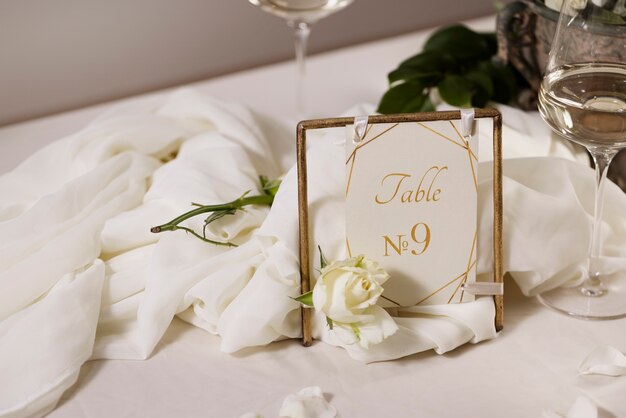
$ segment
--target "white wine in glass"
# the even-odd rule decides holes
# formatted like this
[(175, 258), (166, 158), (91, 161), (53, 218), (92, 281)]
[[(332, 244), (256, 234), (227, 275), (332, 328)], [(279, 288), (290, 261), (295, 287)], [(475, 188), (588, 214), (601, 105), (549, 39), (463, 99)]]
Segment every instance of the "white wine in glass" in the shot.
[(307, 116), (305, 90), (305, 78), (306, 68), (305, 64), (306, 52), (309, 37), (312, 24), (325, 17), (348, 6), (354, 0), (249, 0), (250, 3), (273, 15), (286, 19), (289, 26), (293, 29), (297, 71), (296, 86), (296, 110), (298, 119), (303, 119)]
[(585, 3), (578, 0), (564, 0), (547, 67), (539, 92), (539, 109), (542, 116), (552, 129), (568, 139), (586, 147), (594, 160), (596, 173), (596, 185), (594, 211), (594, 220), (591, 227), (591, 240), (587, 276), (578, 287), (562, 287), (542, 293), (538, 297), (542, 303), (563, 313), (583, 319), (612, 319), (626, 316), (626, 271), (607, 275), (603, 270), (601, 259), (603, 196), (607, 170), (612, 159), (618, 151), (626, 147), (626, 26), (607, 22), (605, 12), (591, 2)]
[(615, 64), (584, 63), (559, 67), (545, 76), (540, 93), (541, 110), (547, 123), (565, 137), (586, 147), (598, 147), (621, 148), (626, 146), (626, 65)]

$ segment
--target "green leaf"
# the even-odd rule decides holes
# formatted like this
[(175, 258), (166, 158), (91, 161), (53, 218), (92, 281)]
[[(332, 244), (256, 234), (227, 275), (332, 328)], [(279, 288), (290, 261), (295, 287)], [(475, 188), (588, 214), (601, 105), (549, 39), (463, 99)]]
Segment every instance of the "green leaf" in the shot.
[(449, 55), (438, 52), (432, 52), (426, 51), (411, 57), (400, 64), (397, 69), (389, 73), (388, 77), (390, 84), (402, 80), (410, 81), (412, 80), (420, 83), (425, 87), (434, 85), (441, 80), (442, 74), (455, 67), (456, 65), (454, 58)]
[(259, 175), (259, 179), (261, 186), (262, 189), (264, 189), (266, 185), (269, 181), (268, 177), (264, 175)]
[(269, 180), (267, 176), (263, 175), (260, 175), (259, 178), (262, 190), (264, 194), (271, 196), (275, 196), (278, 190), (281, 183), (280, 179)]
[(423, 51), (403, 61), (399, 64), (398, 68), (412, 67), (432, 71), (443, 70), (451, 68), (455, 65), (456, 61), (454, 57), (441, 51)]
[(281, 180), (279, 179), (275, 179), (270, 181), (269, 181), (264, 185), (262, 189), (264, 194), (271, 196), (275, 196), (278, 191), (281, 184)]
[(308, 292), (303, 294), (293, 299), (301, 303), (306, 306), (311, 307), (313, 306), (313, 293), (314, 292), (310, 291)]
[(412, 81), (399, 84), (392, 87), (385, 93), (380, 102), (377, 111), (383, 114), (414, 112), (420, 111), (427, 97), (428, 92), (422, 84)]
[(497, 37), (495, 33), (480, 33), (479, 35), (483, 37), (483, 38), (486, 43), (488, 50), (490, 56), (494, 55), (497, 53), (498, 47), (497, 41)]
[(323, 269), (329, 264), (328, 261), (322, 251), (321, 246), (318, 245), (318, 249), (320, 254), (320, 269)]
[(483, 72), (477, 71), (473, 71), (463, 75), (466, 79), (473, 82), (475, 86), (474, 94), (473, 94), (471, 102), (473, 107), (484, 107), (488, 102), (493, 93), (494, 88), (491, 80), (489, 76)]
[(411, 67), (401, 67), (388, 74), (388, 79), (390, 84), (393, 84), (399, 81), (411, 81), (416, 82), (425, 87), (429, 87), (434, 86), (442, 79), (444, 71), (428, 71), (424, 69)]
[(441, 29), (436, 32), (429, 38), (424, 46), (424, 51), (429, 51), (451, 55), (458, 61), (477, 60), (487, 59), (494, 54), (490, 51), (494, 48), (490, 39), (469, 29), (462, 25), (453, 25)]
[(439, 92), (443, 100), (454, 106), (463, 107), (472, 107), (472, 97), (476, 90), (475, 83), (459, 75), (447, 75), (439, 85)]
[(493, 91), (491, 95), (492, 100), (501, 103), (507, 104), (518, 94), (518, 88), (515, 74), (509, 66), (490, 61), (484, 61), (479, 63), (478, 70), (484, 72), (490, 79), (493, 85)]
[(427, 93), (422, 93), (406, 103), (402, 108), (399, 113), (403, 113), (420, 112), (422, 108), (427, 97)]
[(333, 320), (330, 318), (326, 316), (326, 321), (328, 326), (330, 330), (333, 330), (334, 324)]

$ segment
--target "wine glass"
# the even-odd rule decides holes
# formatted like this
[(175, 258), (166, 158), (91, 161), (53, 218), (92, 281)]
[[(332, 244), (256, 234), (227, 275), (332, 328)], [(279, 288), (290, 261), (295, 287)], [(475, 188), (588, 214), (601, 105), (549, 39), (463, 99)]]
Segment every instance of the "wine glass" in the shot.
[(601, 226), (603, 207), (603, 194), (607, 170), (614, 155), (621, 149), (626, 147), (626, 26), (613, 24), (607, 21), (607, 11), (589, 2), (577, 0), (564, 0), (552, 45), (546, 70), (539, 92), (539, 109), (542, 116), (552, 129), (566, 138), (587, 148), (595, 163), (596, 179), (594, 214), (587, 276), (578, 287), (561, 287), (541, 294), (537, 297), (544, 304), (561, 312), (583, 319), (612, 319), (626, 316), (626, 271), (610, 275), (603, 273), (601, 259)]
[(306, 52), (311, 25), (321, 19), (348, 6), (354, 0), (249, 0), (249, 2), (267, 12), (280, 17), (286, 19), (287, 23), (293, 30), (297, 71), (296, 84), (296, 110), (298, 119), (304, 119), (307, 113), (306, 108), (305, 85), (305, 74), (306, 70), (305, 63)]

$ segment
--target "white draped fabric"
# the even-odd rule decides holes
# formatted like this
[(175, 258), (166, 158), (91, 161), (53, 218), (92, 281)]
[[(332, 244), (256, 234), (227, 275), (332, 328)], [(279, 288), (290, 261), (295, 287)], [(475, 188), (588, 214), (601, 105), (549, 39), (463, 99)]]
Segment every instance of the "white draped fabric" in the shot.
[[(293, 130), (243, 108), (204, 97), (183, 89), (168, 96), (109, 112), (91, 123), (86, 128), (39, 151), (12, 172), (0, 177), (0, 358), (0, 416), (38, 416), (53, 408), (62, 393), (76, 381), (82, 363), (95, 358), (144, 359), (150, 355), (175, 315), (220, 337), (222, 351), (230, 352), (300, 335), (298, 304), (290, 298), (299, 295), (296, 179)], [(583, 227), (592, 215), (593, 171), (561, 158), (515, 158), (550, 154), (574, 158), (569, 148), (551, 140), (536, 118), (505, 108), (505, 176), (504, 183), (505, 269), (512, 273), (527, 296), (563, 284), (583, 268), (590, 232)], [(399, 332), (369, 350), (340, 342), (325, 326), (321, 317), (315, 323), (315, 336), (328, 343), (343, 346), (353, 358), (366, 362), (388, 360), (431, 349), (441, 354), (468, 342), (477, 342), (495, 337), (493, 325), (494, 306), (489, 297), (466, 304), (412, 308), (412, 317), (397, 318)], [(309, 165), (312, 240), (323, 247), (328, 258), (343, 258), (343, 154), (342, 131), (324, 134), (310, 142)], [(153, 234), (148, 229), (188, 210), (191, 202), (210, 204), (233, 200), (247, 190), (258, 191), (260, 173), (274, 179), (286, 173), (272, 209), (255, 207), (224, 220), (206, 231), (210, 238), (238, 243), (236, 249), (209, 245), (182, 232)], [(605, 219), (607, 267), (626, 268), (625, 196), (615, 187), (608, 187)], [(488, 277), (491, 271), (491, 189), (490, 162), (481, 165), (479, 273)], [(190, 227), (201, 228), (202, 218), (189, 221)]]

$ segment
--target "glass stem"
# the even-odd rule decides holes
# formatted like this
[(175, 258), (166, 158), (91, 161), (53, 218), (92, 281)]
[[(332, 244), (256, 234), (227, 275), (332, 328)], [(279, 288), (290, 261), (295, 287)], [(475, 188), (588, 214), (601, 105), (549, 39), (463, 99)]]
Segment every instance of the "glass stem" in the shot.
[(294, 40), (296, 64), (296, 84), (295, 88), (296, 94), (296, 115), (299, 120), (305, 119), (307, 114), (306, 103), (306, 57), (308, 41), (310, 33), (310, 26), (307, 22), (301, 21), (292, 21), (287, 22), (294, 32)]
[(596, 184), (595, 190), (594, 219), (592, 226), (592, 231), (588, 272), (588, 277), (581, 287), (581, 291), (587, 296), (602, 296), (606, 291), (601, 280), (601, 275), (602, 269), (600, 261), (602, 246), (602, 221), (604, 202), (604, 188), (606, 181), (608, 168), (617, 151), (615, 150), (603, 148), (594, 148), (589, 150), (595, 164)]

